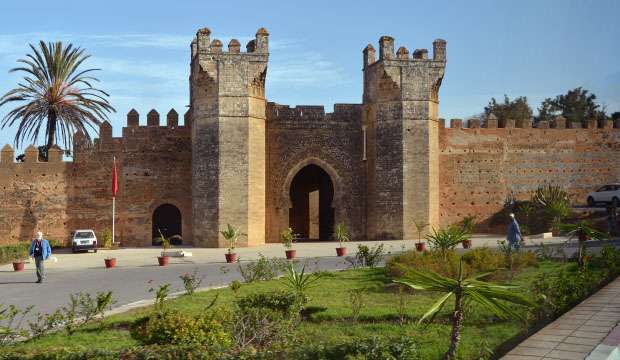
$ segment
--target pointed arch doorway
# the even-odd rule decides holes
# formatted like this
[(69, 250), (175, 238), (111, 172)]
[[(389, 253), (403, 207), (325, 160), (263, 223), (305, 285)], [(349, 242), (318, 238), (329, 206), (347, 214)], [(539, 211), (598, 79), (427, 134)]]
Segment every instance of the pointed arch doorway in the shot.
[(295, 233), (299, 235), (299, 240), (330, 240), (332, 236), (334, 224), (334, 209), (332, 206), (334, 195), (334, 185), (328, 173), (319, 166), (314, 164), (309, 164), (298, 171), (291, 182), (290, 189), (290, 197), (292, 206), (289, 210), (289, 225)]

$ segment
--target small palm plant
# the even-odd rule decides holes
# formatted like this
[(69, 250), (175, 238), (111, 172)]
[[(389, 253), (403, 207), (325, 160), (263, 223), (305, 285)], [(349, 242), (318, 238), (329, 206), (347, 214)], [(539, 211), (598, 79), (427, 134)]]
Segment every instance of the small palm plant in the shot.
[(97, 125), (108, 119), (107, 114), (115, 111), (109, 102), (107, 93), (92, 86), (99, 80), (91, 75), (96, 69), (83, 69), (79, 67), (90, 57), (82, 49), (71, 44), (65, 46), (62, 42), (46, 43), (41, 40), (38, 47), (30, 45), (32, 52), (22, 59), (17, 60), (20, 66), (9, 70), (13, 72), (21, 72), (25, 74), (23, 82), (0, 98), (0, 106), (17, 102), (17, 107), (7, 113), (2, 121), (2, 128), (18, 124), (15, 139), (17, 148), (26, 141), (35, 141), (43, 130), (46, 138), (46, 150), (55, 145), (58, 139), (63, 140), (65, 147), (70, 148), (73, 134), (79, 131), (90, 142), (89, 128), (95, 130)]
[(445, 277), (433, 272), (423, 272), (411, 269), (402, 280), (395, 280), (394, 282), (402, 284), (415, 290), (439, 292), (444, 293), (429, 309), (420, 319), (419, 323), (430, 317), (431, 321), (442, 309), (451, 297), (455, 296), (454, 310), (452, 314), (452, 328), (450, 346), (443, 359), (448, 360), (455, 359), (460, 339), (464, 316), (465, 307), (476, 303), (502, 319), (511, 318), (524, 319), (523, 315), (514, 308), (506, 303), (511, 303), (528, 307), (535, 307), (536, 305), (518, 292), (519, 287), (511, 284), (495, 284), (480, 280), (494, 272), (486, 272), (464, 278), (463, 261), (461, 257), (458, 276), (456, 279)]
[(414, 224), (416, 228), (416, 231), (418, 235), (416, 246), (417, 251), (423, 251), (424, 249), (424, 242), (422, 242), (422, 234), (424, 230), (424, 229), (430, 224), (419, 221), (414, 220)]
[(341, 247), (343, 247), (343, 243), (349, 241), (350, 239), (347, 227), (344, 223), (338, 223), (335, 227), (334, 231), (334, 235), (337, 241), (339, 241)]
[(460, 226), (452, 225), (438, 230), (433, 228), (432, 233), (427, 235), (427, 239), (431, 247), (435, 251), (439, 251), (444, 259), (445, 260), (449, 251), (454, 249), (458, 245), (469, 238), (469, 233)]
[(224, 230), (220, 232), (225, 239), (228, 243), (228, 253), (231, 254), (235, 250), (237, 242), (239, 238), (239, 237), (243, 235), (238, 229), (234, 227), (230, 224), (227, 224), (227, 228)]
[(346, 253), (346, 248), (343, 243), (350, 241), (350, 238), (348, 230), (345, 224), (343, 223), (337, 223), (334, 229), (334, 236), (337, 241), (339, 241), (340, 247), (336, 249), (338, 257), (339, 256), (344, 256)]
[(569, 238), (577, 237), (579, 242), (578, 263), (580, 267), (584, 267), (585, 243), (588, 240), (603, 240), (608, 238), (606, 234), (597, 230), (592, 227), (589, 222), (583, 220), (579, 222), (572, 224), (559, 224), (559, 229), (567, 234)]
[(171, 247), (170, 240), (164, 236), (160, 229), (158, 229), (158, 231), (160, 235), (161, 245), (164, 252), (170, 248)]
[(551, 219), (551, 226), (553, 231), (557, 233), (560, 229), (559, 227), (563, 220), (569, 216), (571, 212), (570, 206), (568, 201), (564, 200), (553, 200), (548, 203), (544, 209), (545, 214)]
[(317, 285), (317, 281), (321, 279), (321, 273), (306, 273), (306, 264), (303, 265), (300, 271), (296, 269), (293, 263), (289, 263), (287, 269), (285, 276), (283, 277), (283, 281), (286, 287), (290, 289), (295, 295), (301, 308), (308, 302), (307, 290)]

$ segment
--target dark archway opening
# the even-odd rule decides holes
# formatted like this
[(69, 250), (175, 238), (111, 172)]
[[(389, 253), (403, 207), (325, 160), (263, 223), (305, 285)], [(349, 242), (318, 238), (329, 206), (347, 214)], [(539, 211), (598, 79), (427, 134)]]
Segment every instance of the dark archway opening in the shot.
[(176, 206), (169, 204), (163, 204), (155, 209), (152, 220), (152, 243), (157, 246), (161, 245), (160, 232), (168, 239), (169, 239), (172, 245), (182, 245), (182, 219), (180, 210)]
[(299, 240), (330, 240), (332, 236), (334, 224), (334, 209), (332, 205), (334, 194), (334, 189), (332, 181), (330, 177), (321, 167), (312, 164), (303, 168), (296, 174), (291, 183), (290, 192), (292, 207), (289, 211), (289, 223), (294, 232), (299, 235)]

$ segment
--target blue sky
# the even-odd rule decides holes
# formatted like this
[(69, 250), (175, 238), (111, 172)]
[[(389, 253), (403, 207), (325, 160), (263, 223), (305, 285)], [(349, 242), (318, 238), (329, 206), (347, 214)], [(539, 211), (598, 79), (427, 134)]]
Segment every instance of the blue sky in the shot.
[[(18, 82), (18, 76), (7, 73), (17, 58), (26, 55), (28, 42), (63, 40), (84, 47), (92, 56), (87, 66), (103, 68), (99, 75), (101, 88), (111, 93), (111, 100), (118, 113), (111, 116), (115, 136), (119, 135), (129, 109), (136, 108), (145, 124), (147, 111), (155, 107), (163, 116), (171, 107), (183, 114), (188, 101), (189, 44), (197, 29), (206, 26), (212, 30), (212, 38), (220, 38), (226, 43), (231, 37), (239, 38), (243, 45), (262, 26), (270, 31), (271, 56), (267, 79), (267, 98), (282, 104), (323, 104), (329, 112), (334, 103), (360, 103), (362, 94), (362, 50), (368, 42), (375, 44), (381, 35), (392, 35), (396, 40), (396, 46), (431, 49), (433, 39), (440, 38), (447, 40), (448, 65), (440, 94), (440, 116), (446, 118), (466, 118), (480, 112), (491, 97), (527, 96), (534, 109), (545, 97), (552, 97), (580, 85), (594, 92), (609, 112), (620, 111), (620, 36), (620, 1), (395, 1), (325, 1), (175, 1), (36, 1), (3, 3), (0, 15), (0, 93), (4, 94)], [(14, 129), (0, 130), (0, 143), (12, 142)], [(2, 107), (0, 116), (4, 116), (8, 108)]]

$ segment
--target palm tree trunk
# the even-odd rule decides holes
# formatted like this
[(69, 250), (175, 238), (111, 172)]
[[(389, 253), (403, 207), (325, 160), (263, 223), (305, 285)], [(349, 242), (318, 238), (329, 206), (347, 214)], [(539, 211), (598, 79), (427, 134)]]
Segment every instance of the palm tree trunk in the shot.
[(453, 323), (450, 346), (447, 352), (444, 356), (443, 360), (451, 360), (456, 358), (456, 353), (457, 349), (460, 339), (460, 333), (462, 325), (463, 317), (463, 298), (462, 293), (459, 288), (455, 293), (455, 307), (452, 320)]
[(46, 144), (48, 151), (55, 143), (55, 137), (57, 121), (57, 115), (55, 111), (51, 110), (49, 111), (48, 112), (48, 133), (47, 146)]

